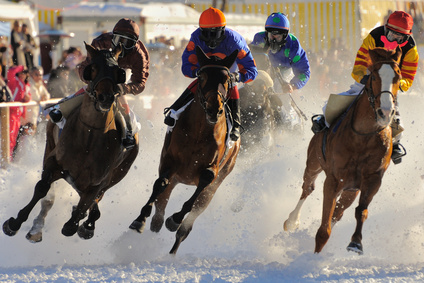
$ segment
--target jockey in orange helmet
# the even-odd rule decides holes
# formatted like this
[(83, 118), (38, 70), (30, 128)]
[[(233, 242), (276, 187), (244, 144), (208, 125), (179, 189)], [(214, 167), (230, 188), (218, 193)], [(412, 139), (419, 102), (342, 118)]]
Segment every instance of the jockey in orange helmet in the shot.
[[(244, 38), (238, 33), (230, 29), (226, 28), (226, 20), (224, 14), (219, 10), (211, 7), (203, 12), (199, 19), (199, 28), (192, 33), (190, 40), (182, 55), (182, 71), (185, 76), (191, 78), (196, 78), (199, 66), (195, 50), (196, 46), (201, 47), (208, 56), (215, 56), (224, 58), (232, 53), (236, 48), (239, 52), (235, 64), (229, 69), (232, 73), (232, 78), (235, 83), (240, 82), (244, 83), (254, 80), (258, 74), (257, 69), (249, 48)], [(192, 99), (193, 99), (197, 84), (197, 78), (183, 93), (174, 103), (171, 107), (165, 109), (165, 123), (169, 126), (174, 126), (176, 117), (172, 114), (182, 107)], [(235, 141), (239, 139), (240, 135), (240, 114), (239, 93), (236, 85), (229, 92), (231, 95), (228, 102), (231, 110), (233, 119), (233, 127), (230, 134), (231, 139)]]

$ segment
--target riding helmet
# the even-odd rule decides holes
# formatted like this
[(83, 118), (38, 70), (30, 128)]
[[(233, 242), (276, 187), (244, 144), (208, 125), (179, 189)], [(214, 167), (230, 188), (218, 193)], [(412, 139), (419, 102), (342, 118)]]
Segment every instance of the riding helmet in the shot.
[(221, 10), (211, 7), (204, 11), (203, 11), (199, 19), (199, 25), (201, 32), (200, 39), (204, 41), (209, 48), (213, 49), (217, 47), (225, 38), (225, 34), (226, 18)]
[(282, 13), (278, 12), (279, 13), (272, 13), (267, 19), (265, 25), (266, 35), (265, 40), (267, 44), (270, 48), (272, 53), (276, 53), (280, 51), (282, 47), (285, 43), (289, 33), (290, 28), (290, 24), (288, 19), (286, 15)]

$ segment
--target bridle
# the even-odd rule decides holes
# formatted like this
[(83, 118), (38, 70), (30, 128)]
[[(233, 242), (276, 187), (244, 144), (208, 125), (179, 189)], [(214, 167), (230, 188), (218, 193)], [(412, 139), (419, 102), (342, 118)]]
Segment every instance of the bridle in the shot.
[[(359, 98), (363, 93), (365, 91), (366, 91), (370, 105), (374, 113), (374, 118), (376, 122), (378, 119), (378, 110), (376, 110), (375, 106), (375, 102), (378, 97), (385, 93), (386, 93), (390, 94), (394, 103), (396, 104), (397, 100), (395, 96), (392, 92), (387, 90), (381, 91), (375, 95), (373, 90), (372, 88), (372, 84), (373, 80), (375, 80), (374, 76), (372, 74), (374, 70), (369, 70), (372, 72), (371, 73), (370, 77), (365, 86), (359, 94), (355, 100), (355, 107)], [(355, 111), (356, 107), (352, 110), (354, 111), (351, 120), (351, 128), (356, 134), (361, 135), (367, 136), (368, 135), (373, 135), (378, 133), (385, 129), (387, 126), (368, 133), (361, 133), (357, 131), (354, 127), (353, 123), (355, 116)], [(397, 62), (393, 61), (380, 61), (373, 64), (374, 67), (377, 64), (393, 64), (399, 68), (399, 64)]]
[[(232, 89), (232, 82), (230, 76), (230, 71), (227, 67), (219, 65), (208, 65), (201, 67), (198, 72), (198, 74), (205, 71), (205, 69), (211, 68), (220, 69), (225, 71), (228, 73), (228, 77), (227, 82), (229, 82), (229, 86), (228, 89)], [(199, 97), (200, 103), (205, 113), (207, 113), (206, 104), (207, 98), (205, 94), (206, 93), (207, 93), (201, 86), (200, 81), (198, 84), (198, 90), (197, 92)], [(226, 98), (219, 90), (217, 92), (223, 102), (224, 106), (225, 107), (226, 107), (228, 99), (229, 99), (229, 95), (228, 94)], [(197, 79), (200, 80), (200, 77)]]

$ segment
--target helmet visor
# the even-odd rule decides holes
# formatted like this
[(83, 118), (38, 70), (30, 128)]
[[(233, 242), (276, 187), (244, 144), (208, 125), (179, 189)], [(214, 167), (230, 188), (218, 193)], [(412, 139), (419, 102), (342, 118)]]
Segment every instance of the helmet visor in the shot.
[(112, 40), (112, 41), (115, 47), (116, 46), (120, 43), (122, 44), (125, 49), (131, 49), (135, 46), (137, 41), (130, 37), (118, 34), (114, 34)]
[(401, 44), (407, 41), (409, 37), (409, 35), (404, 34), (394, 31), (390, 29), (389, 28), (386, 35), (386, 39), (387, 37), (388, 41), (392, 42), (396, 41), (399, 44)]

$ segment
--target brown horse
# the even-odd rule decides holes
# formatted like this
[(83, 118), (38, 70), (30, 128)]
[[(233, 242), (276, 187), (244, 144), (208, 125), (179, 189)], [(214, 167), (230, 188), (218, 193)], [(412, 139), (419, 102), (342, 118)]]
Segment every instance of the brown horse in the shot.
[(381, 48), (376, 48), (369, 51), (371, 61), (369, 66), (370, 76), (364, 89), (347, 111), (326, 130), (314, 135), (309, 144), (306, 166), (303, 178), (302, 194), (296, 207), (284, 224), (284, 230), (295, 230), (299, 224), (300, 210), (305, 200), (315, 188), (315, 181), (319, 173), (324, 170), (326, 174), (324, 185), (324, 195), (322, 221), (316, 235), (315, 253), (320, 253), (330, 236), (332, 226), (342, 218), (344, 210), (350, 206), (360, 192), (359, 204), (355, 209), (356, 228), (347, 249), (362, 254), (362, 226), (368, 215), (368, 207), (381, 185), (383, 176), (389, 165), (392, 151), (392, 130), (390, 126), (395, 113), (395, 105), (399, 88), (400, 73), (399, 64), (401, 53), (400, 48), (391, 51)]
[[(117, 84), (125, 82), (125, 71), (118, 66), (117, 59), (122, 50), (120, 45), (113, 51), (96, 49), (92, 46), (86, 44), (86, 48), (92, 59), (92, 64), (85, 69), (84, 77), (89, 83), (89, 91), (84, 94), (83, 103), (69, 117), (59, 137), (57, 125), (49, 122), (47, 126), (47, 135), (41, 180), (36, 184), (32, 199), (18, 214), (16, 219), (12, 217), (3, 224), (3, 230), (5, 234), (11, 236), (15, 235), (25, 221), (36, 204), (47, 195), (52, 183), (59, 179), (63, 178), (76, 189), (80, 197), (78, 205), (74, 208), (71, 218), (63, 225), (62, 234), (66, 236), (72, 236), (78, 231), (80, 238), (89, 239), (94, 235), (95, 222), (100, 216), (98, 204), (106, 191), (124, 178), (138, 154), (138, 136), (136, 135), (136, 146), (129, 150), (125, 150), (121, 143), (121, 124), (116, 122), (121, 116), (117, 114), (116, 104)], [(42, 202), (45, 215), (52, 203)], [(88, 219), (80, 226), (78, 222), (85, 217), (89, 209)], [(40, 241), (41, 237), (32, 242)]]
[(223, 60), (219, 60), (215, 57), (208, 58), (201, 48), (195, 47), (200, 67), (198, 74), (198, 86), (194, 99), (181, 115), (172, 131), (166, 134), (161, 156), (159, 170), (159, 178), (155, 181), (152, 194), (147, 202), (143, 207), (139, 216), (131, 223), (130, 228), (142, 233), (145, 226), (147, 217), (151, 215), (153, 203), (155, 203), (155, 212), (150, 227), (152, 232), (159, 232), (163, 225), (165, 210), (172, 191), (177, 184), (196, 185), (197, 187), (191, 198), (185, 202), (180, 211), (167, 218), (165, 225), (172, 232), (177, 231), (175, 243), (169, 253), (175, 254), (180, 244), (189, 235), (195, 220), (207, 207), (219, 186), (234, 167), (240, 144), (240, 139), (229, 147), (226, 142), (228, 133), (225, 107), (226, 109), (227, 93), (231, 84), (230, 73), (229, 69), (235, 61), (237, 54), (237, 50)]

